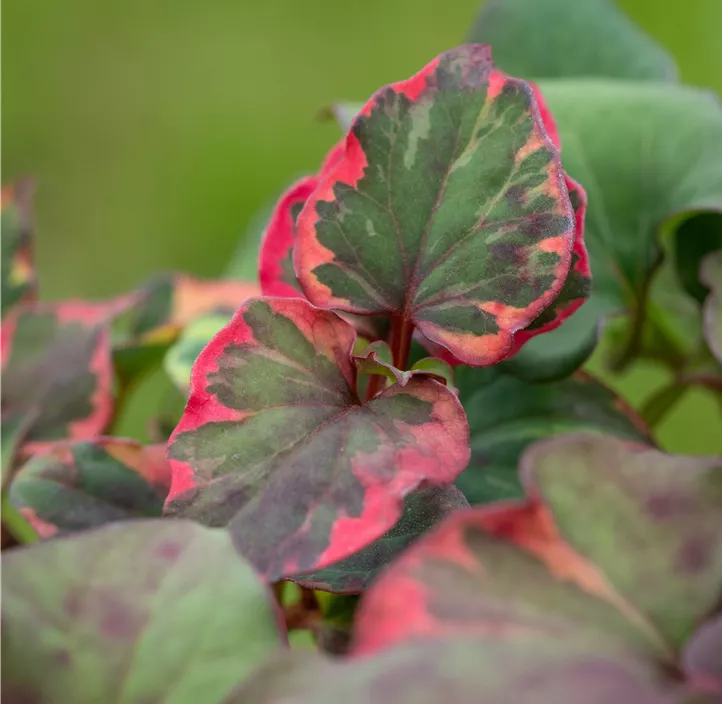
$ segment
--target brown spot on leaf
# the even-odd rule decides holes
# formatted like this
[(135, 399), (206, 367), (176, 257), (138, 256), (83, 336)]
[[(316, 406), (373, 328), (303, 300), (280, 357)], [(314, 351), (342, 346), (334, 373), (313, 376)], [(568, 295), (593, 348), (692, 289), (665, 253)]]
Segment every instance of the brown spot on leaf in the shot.
[(100, 630), (103, 635), (111, 639), (124, 640), (134, 638), (139, 630), (139, 614), (120, 597), (110, 591), (99, 591), (96, 595), (96, 603)]
[(680, 571), (691, 573), (698, 573), (707, 567), (710, 561), (711, 541), (707, 536), (694, 536), (687, 539), (678, 549), (675, 559), (675, 565)]
[(660, 520), (664, 520), (686, 512), (691, 508), (689, 497), (678, 494), (666, 492), (658, 492), (650, 495), (645, 501), (645, 505), (652, 518)]

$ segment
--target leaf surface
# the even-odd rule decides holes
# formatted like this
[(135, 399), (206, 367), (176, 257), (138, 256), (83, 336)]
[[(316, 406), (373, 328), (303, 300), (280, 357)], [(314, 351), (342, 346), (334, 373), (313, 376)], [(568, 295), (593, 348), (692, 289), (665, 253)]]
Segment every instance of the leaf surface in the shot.
[(40, 701), (49, 703), (144, 702), (221, 702), (262, 660), (283, 642), (271, 597), (248, 564), (238, 558), (227, 534), (183, 521), (146, 521), (115, 524), (93, 531), (3, 553), (2, 695), (9, 702)]
[(459, 360), (476, 365), (494, 364), (511, 351), (514, 333), (534, 320), (558, 295), (570, 268), (574, 235), (574, 216), (557, 152), (545, 131), (531, 86), (494, 71), (487, 46), (467, 45), (442, 54), (412, 79), (380, 89), (363, 108), (347, 136), (341, 161), (323, 177), (304, 207), (297, 221), (298, 243), (293, 252), (296, 274), (307, 297), (316, 305), (352, 313), (398, 315), (412, 321), (427, 338), (449, 350)]
[[(551, 304), (524, 328), (515, 334), (512, 348), (507, 352), (505, 366), (514, 374), (528, 380), (545, 380), (566, 376), (579, 367), (591, 353), (597, 341), (597, 334), (588, 335), (588, 345), (571, 354), (567, 354), (566, 332), (570, 324), (577, 328), (580, 324), (575, 320), (568, 322), (571, 317), (587, 299), (591, 287), (589, 261), (584, 239), (584, 223), (588, 198), (581, 185), (565, 174), (565, 181), (575, 216), (574, 239), (571, 266), (561, 291)], [(562, 150), (556, 123), (541, 92), (535, 84), (530, 84), (538, 107), (543, 126), (557, 150)], [(355, 117), (362, 109), (363, 105), (347, 103), (337, 103), (328, 110), (344, 132), (348, 131)], [(519, 359), (513, 360), (527, 343), (538, 335), (554, 330), (566, 321), (564, 337), (557, 338), (562, 344), (554, 345), (538, 343)], [(442, 358), (449, 364), (456, 365), (460, 363), (447, 349), (435, 344), (417, 333), (417, 338), (431, 353)]]
[(722, 249), (722, 111), (717, 96), (689, 87), (599, 79), (543, 81), (541, 87), (558, 125), (564, 149), (564, 167), (571, 177), (583, 183), (589, 197), (584, 233), (593, 276), (591, 297), (582, 311), (567, 324), (577, 326), (571, 339), (565, 326), (529, 343), (525, 349), (547, 345), (573, 352), (585, 346), (590, 336), (595, 336), (601, 317), (626, 312), (641, 315), (647, 302), (650, 282), (662, 259), (660, 236), (693, 237)]
[(111, 419), (113, 407), (112, 382), (112, 368), (109, 333), (110, 320), (116, 311), (113, 304), (69, 301), (53, 304), (40, 304), (31, 308), (19, 307), (2, 322), (2, 416), (7, 417), (32, 416), (32, 421), (25, 434), (25, 452), (37, 451), (53, 441), (71, 439), (78, 440), (91, 438), (101, 434)]
[(403, 497), (423, 483), (450, 485), (468, 462), (468, 427), (457, 397), (442, 384), (418, 373), (403, 385), (395, 384), (365, 404), (355, 393), (356, 371), (351, 354), (356, 334), (351, 327), (333, 313), (316, 309), (302, 299), (269, 298), (246, 301), (229, 324), (204, 349), (193, 368), (190, 397), (185, 413), (168, 444), (173, 480), (165, 511), (213, 526), (228, 526), (239, 550), (270, 580), (320, 569), (361, 549), (386, 533), (400, 518)]
[(57, 444), (43, 454), (33, 456), (18, 472), (10, 489), (10, 500), (25, 516), (41, 537), (87, 530), (113, 521), (160, 516), (170, 484), (170, 469), (166, 459), (164, 445), (144, 447), (133, 441), (114, 438), (102, 438), (86, 442)]
[(633, 702), (641, 704), (684, 704), (707, 701), (698, 699), (699, 694), (667, 677), (654, 665), (637, 656), (592, 647), (581, 639), (575, 643), (536, 638), (531, 634), (517, 633), (508, 637), (467, 637), (406, 644), (373, 656), (343, 661), (321, 658), (310, 653), (291, 651), (272, 658), (229, 697), (226, 704), (335, 704), (340, 701), (350, 704), (416, 704), (423, 702), (543, 704)]
[(381, 570), (412, 544), (443, 517), (459, 509), (468, 508), (469, 504), (461, 491), (452, 485), (414, 491), (406, 497), (403, 514), (397, 524), (383, 536), (361, 551), (322, 570), (293, 580), (302, 586), (339, 594), (360, 594), (372, 583)]
[(680, 648), (699, 624), (718, 604), (722, 580), (722, 458), (669, 455), (641, 445), (633, 445), (617, 439), (588, 436), (567, 436), (536, 445), (523, 458), (522, 474), (552, 512), (562, 538), (583, 557), (598, 566), (621, 596), (631, 602), (674, 648)]
[(519, 460), (526, 448), (538, 440), (570, 432), (580, 431), (609, 434), (628, 440), (653, 444), (648, 430), (637, 414), (617, 395), (590, 375), (580, 372), (559, 382), (539, 384), (524, 382), (508, 374), (500, 374), (497, 369), (457, 369), (457, 380), (460, 390), (460, 399), (466, 412), (470, 427), (471, 461), (456, 482), (471, 504), (521, 497), (523, 493), (517, 470)]
[(243, 301), (260, 293), (257, 284), (229, 279), (207, 280), (183, 274), (172, 274), (159, 277), (145, 285), (135, 296), (135, 301), (125, 314), (116, 320), (113, 327), (113, 356), (116, 367), (122, 381), (127, 383), (154, 366), (160, 364), (169, 347), (184, 329), (197, 317), (217, 311), (227, 311), (229, 315), (238, 308)]
[(405, 552), (367, 591), (359, 608), (352, 652), (359, 656), (409, 641), (458, 635), (478, 635), (503, 640), (531, 636), (551, 641), (587, 643), (599, 648), (658, 656), (666, 654), (658, 638), (637, 615), (632, 608), (621, 600), (595, 566), (579, 556), (561, 540), (549, 511), (535, 501), (502, 503), (452, 515)]
[(1, 198), (2, 236), (2, 254), (0, 262), (1, 298), (2, 317), (18, 303), (35, 300), (37, 292), (37, 283), (32, 250), (32, 204), (35, 188), (34, 182), (26, 179), (3, 188)]
[(673, 81), (677, 78), (677, 68), (671, 55), (625, 16), (612, 0), (543, 0), (486, 0), (469, 36), (470, 41), (489, 43), (494, 47), (496, 60), (504, 71), (527, 78), (605, 77), (634, 80)]

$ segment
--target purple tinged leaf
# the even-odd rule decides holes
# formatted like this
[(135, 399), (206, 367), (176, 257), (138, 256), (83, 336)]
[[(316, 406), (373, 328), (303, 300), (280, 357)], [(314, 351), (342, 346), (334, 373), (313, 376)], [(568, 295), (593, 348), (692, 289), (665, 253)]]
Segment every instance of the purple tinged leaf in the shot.
[(215, 526), (228, 526), (239, 550), (270, 580), (320, 569), (353, 554), (386, 533), (400, 519), (403, 497), (423, 484), (451, 484), (468, 460), (468, 427), (455, 395), (426, 375), (415, 374), (404, 383), (393, 385), (365, 404), (356, 396), (356, 371), (351, 354), (355, 339), (354, 330), (335, 314), (317, 309), (301, 299), (268, 298), (248, 300), (203, 351), (193, 367), (189, 404), (169, 443), (173, 480), (165, 511)]
[(101, 434), (111, 420), (113, 408), (113, 384), (109, 326), (120, 304), (116, 302), (94, 303), (68, 301), (17, 308), (2, 322), (2, 418), (30, 415), (33, 419), (26, 431), (22, 453), (36, 452), (59, 440), (92, 438)]
[(160, 516), (170, 483), (170, 470), (163, 445), (144, 447), (133, 441), (114, 438), (99, 438), (91, 441), (71, 443), (58, 443), (42, 454), (31, 457), (18, 472), (10, 488), (10, 501), (19, 509), (42, 538), (90, 529), (110, 522), (135, 518)]
[(562, 538), (583, 557), (596, 565), (620, 595), (634, 605), (674, 649), (681, 647), (697, 626), (717, 606), (722, 581), (722, 458), (670, 455), (655, 449), (609, 437), (571, 435), (539, 443), (528, 451), (522, 462), (522, 475), (553, 514)]
[(249, 566), (236, 555), (228, 535), (185, 521), (148, 520), (115, 524), (73, 536), (3, 552), (2, 651), (2, 697), (7, 702), (75, 702), (85, 704), (100, 702), (220, 702), (284, 641), (273, 598)]

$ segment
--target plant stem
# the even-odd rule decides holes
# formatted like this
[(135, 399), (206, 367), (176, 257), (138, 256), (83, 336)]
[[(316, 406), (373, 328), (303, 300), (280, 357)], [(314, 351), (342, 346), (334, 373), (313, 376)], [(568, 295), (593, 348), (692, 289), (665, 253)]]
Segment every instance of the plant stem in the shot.
[(313, 630), (316, 625), (321, 621), (321, 609), (314, 591), (305, 587), (301, 587), (301, 597), (298, 603), (287, 605), (284, 609), (287, 630)]
[(413, 322), (402, 313), (393, 315), (392, 319), (390, 339), (389, 343), (391, 348), (393, 364), (398, 370), (407, 370), (409, 359), (414, 328)]
[(367, 401), (371, 399), (383, 389), (384, 383), (387, 378), (382, 375), (371, 375), (369, 378), (368, 384), (366, 392), (366, 399)]
[(645, 403), (640, 412), (641, 416), (650, 427), (655, 427), (667, 414), (675, 404), (679, 401), (686, 391), (688, 387), (675, 381), (654, 393)]

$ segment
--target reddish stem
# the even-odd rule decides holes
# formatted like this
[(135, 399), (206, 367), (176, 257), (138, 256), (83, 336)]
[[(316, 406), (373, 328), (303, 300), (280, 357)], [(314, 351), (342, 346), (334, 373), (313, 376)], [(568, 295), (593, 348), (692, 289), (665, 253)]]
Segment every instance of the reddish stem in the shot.
[(380, 392), (383, 388), (386, 377), (382, 375), (370, 375), (368, 383), (366, 393), (366, 399), (367, 401), (371, 399)]
[(300, 602), (284, 606), (284, 610), (287, 630), (310, 630), (315, 633), (322, 620), (321, 608), (314, 591), (302, 586)]
[(392, 315), (390, 340), (389, 342), (392, 354), (393, 364), (398, 370), (406, 370), (408, 365), (414, 328), (413, 322), (402, 313)]

